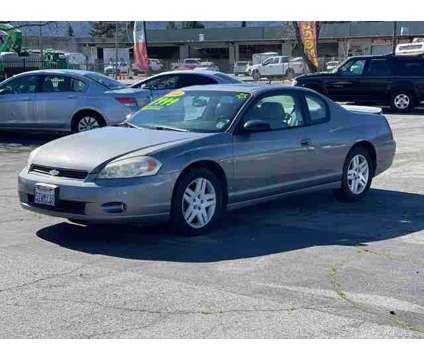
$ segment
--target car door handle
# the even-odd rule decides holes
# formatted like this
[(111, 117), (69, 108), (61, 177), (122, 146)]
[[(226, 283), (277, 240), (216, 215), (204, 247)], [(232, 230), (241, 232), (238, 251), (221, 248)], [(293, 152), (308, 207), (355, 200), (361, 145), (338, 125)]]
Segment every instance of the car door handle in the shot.
[(66, 97), (69, 99), (76, 99), (76, 96), (74, 95), (70, 95)]
[(307, 138), (301, 140), (301, 145), (304, 146), (310, 146), (311, 144), (311, 139)]

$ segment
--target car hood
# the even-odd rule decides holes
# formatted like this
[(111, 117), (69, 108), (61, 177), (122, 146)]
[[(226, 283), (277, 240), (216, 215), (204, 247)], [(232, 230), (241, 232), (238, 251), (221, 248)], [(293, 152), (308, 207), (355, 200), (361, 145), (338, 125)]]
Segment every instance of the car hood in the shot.
[(143, 154), (149, 154), (149, 148), (154, 148), (155, 152), (162, 147), (167, 147), (172, 144), (198, 139), (211, 135), (204, 133), (200, 133), (169, 131), (129, 128), (112, 127), (107, 127), (63, 137), (48, 143), (36, 149), (32, 156), (31, 163), (44, 166), (86, 171), (91, 172), (104, 163), (116, 158), (130, 153), (136, 151), (143, 150)]

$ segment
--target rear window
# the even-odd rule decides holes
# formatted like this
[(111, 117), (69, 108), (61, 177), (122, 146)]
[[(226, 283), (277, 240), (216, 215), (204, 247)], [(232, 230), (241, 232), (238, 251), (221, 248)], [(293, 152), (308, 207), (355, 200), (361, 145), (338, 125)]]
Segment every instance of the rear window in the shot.
[(310, 117), (310, 122), (312, 125), (321, 123), (325, 122), (329, 120), (329, 117), (326, 104), (323, 100), (315, 96), (305, 95), (305, 98)]
[(91, 74), (87, 74), (84, 76), (100, 84), (110, 90), (115, 90), (124, 88), (128, 87), (128, 86), (120, 82), (110, 78), (104, 75), (96, 73), (89, 73)]
[(395, 74), (401, 76), (424, 76), (424, 60), (422, 59), (396, 59), (395, 62)]
[(221, 73), (215, 73), (214, 76), (219, 79), (226, 83), (240, 83), (243, 82), (235, 78), (225, 74)]

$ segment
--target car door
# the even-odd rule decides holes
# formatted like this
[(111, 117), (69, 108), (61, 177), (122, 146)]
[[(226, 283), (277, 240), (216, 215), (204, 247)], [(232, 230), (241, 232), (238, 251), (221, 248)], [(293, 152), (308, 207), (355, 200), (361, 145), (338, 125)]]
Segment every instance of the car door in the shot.
[(367, 60), (363, 58), (355, 58), (350, 60), (340, 67), (335, 75), (328, 78), (326, 82), (326, 87), (327, 93), (333, 100), (342, 101), (354, 101), (366, 99), (366, 94), (364, 94), (364, 90), (362, 79)]
[(365, 70), (364, 75), (360, 80), (363, 91), (369, 101), (381, 103), (388, 101), (388, 95), (390, 91), (390, 86), (392, 82), (392, 71), (390, 59), (385, 57), (383, 58), (379, 58), (369, 59)]
[[(316, 160), (315, 149), (305, 136), (306, 114), (303, 101), (298, 91), (280, 90), (260, 98), (247, 109), (239, 123), (233, 138), (234, 164), (234, 191), (231, 201), (242, 201), (267, 196), (298, 189), (306, 176), (301, 171), (308, 171), (308, 166), (313, 167)], [(271, 128), (267, 131), (253, 132), (247, 132), (243, 130), (244, 125), (250, 120), (259, 120), (267, 122)]]
[(0, 88), (0, 127), (31, 127), (34, 123), (34, 98), (37, 87), (39, 83), (40, 77), (35, 75), (28, 75), (24, 76), (19, 76), (4, 82)]
[(49, 128), (60, 129), (69, 128), (69, 123), (72, 116), (78, 107), (78, 104), (86, 87), (85, 83), (72, 77), (59, 74), (43, 75), (40, 87), (35, 96), (35, 118), (38, 128)]
[(260, 71), (261, 75), (266, 76), (272, 75), (271, 74), (271, 66), (273, 63), (275, 58), (273, 57), (269, 57), (271, 58), (267, 58), (262, 64)]

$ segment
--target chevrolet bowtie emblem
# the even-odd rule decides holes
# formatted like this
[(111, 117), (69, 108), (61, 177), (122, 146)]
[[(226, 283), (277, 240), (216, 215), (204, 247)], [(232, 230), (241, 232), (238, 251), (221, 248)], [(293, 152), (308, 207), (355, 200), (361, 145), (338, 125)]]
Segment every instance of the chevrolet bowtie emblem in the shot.
[(57, 176), (61, 173), (57, 170), (55, 169), (53, 169), (49, 171), (49, 174), (52, 176)]

